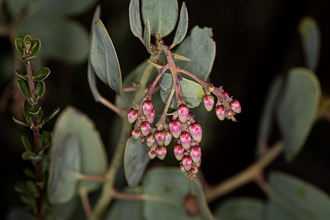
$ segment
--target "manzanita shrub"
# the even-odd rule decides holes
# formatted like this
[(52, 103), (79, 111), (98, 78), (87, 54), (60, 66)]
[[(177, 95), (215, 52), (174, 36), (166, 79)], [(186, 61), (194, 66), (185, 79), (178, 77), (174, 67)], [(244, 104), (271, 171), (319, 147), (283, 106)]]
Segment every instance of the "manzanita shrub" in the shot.
[[(128, 219), (133, 220), (150, 219), (208, 219), (231, 220), (239, 219), (254, 220), (327, 220), (330, 215), (330, 197), (321, 190), (302, 180), (280, 172), (271, 172), (267, 181), (262, 172), (282, 151), (288, 162), (292, 161), (302, 148), (314, 122), (325, 112), (324, 108), (319, 108), (321, 97), (320, 85), (314, 73), (318, 62), (319, 32), (317, 25), (311, 17), (303, 19), (299, 27), (306, 59), (307, 67), (297, 67), (290, 70), (286, 77), (275, 78), (269, 92), (259, 127), (258, 142), (258, 158), (256, 162), (236, 175), (215, 186), (202, 185), (200, 172), (203, 152), (203, 127), (199, 115), (193, 113), (194, 109), (204, 105), (202, 112), (212, 112), (220, 121), (227, 120), (239, 123), (240, 117), (244, 117), (240, 102), (228, 93), (229, 89), (208, 81), (215, 57), (215, 45), (211, 28), (194, 27), (188, 36), (188, 12), (184, 1), (180, 9), (177, 0), (131, 0), (129, 7), (129, 20), (132, 33), (144, 45), (149, 56), (122, 81), (121, 70), (115, 48), (107, 31), (101, 20), (100, 7), (96, 7), (91, 27), (88, 66), (88, 82), (95, 101), (103, 104), (119, 116), (118, 122), (109, 122), (118, 129), (117, 145), (108, 160), (106, 151), (98, 131), (88, 116), (75, 107), (67, 107), (61, 112), (56, 121), (53, 134), (40, 130), (44, 124), (57, 113), (57, 108), (45, 119), (38, 102), (45, 90), (44, 80), (50, 73), (49, 68), (43, 68), (33, 75), (30, 67), (31, 61), (40, 49), (41, 42), (28, 36), (16, 39), (16, 47), (25, 62), (27, 75), (17, 72), (19, 88), (27, 98), (23, 105), (24, 121), (14, 118), (16, 123), (32, 128), (35, 150), (27, 137), (23, 136), (22, 141), (26, 149), (22, 159), (31, 160), (36, 172), (28, 171), (27, 175), (36, 179), (17, 189), (22, 193), (22, 200), (26, 203), (36, 219), (82, 219), (97, 220)], [(267, 201), (250, 198), (236, 198), (224, 202), (211, 211), (208, 204), (223, 195), (251, 181), (255, 182), (265, 193)], [(118, 94), (114, 103), (103, 97), (97, 87), (98, 79)], [(177, 159), (177, 167), (148, 167), (150, 160), (164, 160), (167, 156)], [(270, 142), (274, 121), (278, 125), (281, 135), (280, 140)], [(42, 169), (43, 160), (48, 146), (50, 160), (48, 169)], [(124, 187), (116, 187), (122, 171), (127, 182)]]

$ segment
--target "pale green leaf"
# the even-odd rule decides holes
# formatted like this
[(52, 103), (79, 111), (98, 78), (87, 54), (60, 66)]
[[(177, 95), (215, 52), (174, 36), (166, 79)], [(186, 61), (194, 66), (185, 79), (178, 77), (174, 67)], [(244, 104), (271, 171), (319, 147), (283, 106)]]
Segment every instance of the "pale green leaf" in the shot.
[(55, 218), (57, 220), (70, 220), (74, 219), (74, 214), (78, 207), (78, 206), (81, 202), (79, 197), (76, 197), (74, 198), (68, 202), (61, 204), (57, 204), (53, 205), (50, 207), (50, 211)]
[(88, 35), (86, 31), (83, 26), (78, 23), (62, 18), (56, 17), (44, 16), (36, 14), (26, 19), (17, 26), (17, 33), (20, 35), (32, 34), (33, 38), (38, 38), (41, 40), (43, 47), (42, 54), (51, 59), (55, 59), (63, 62), (76, 64), (83, 62), (87, 58), (88, 52)]
[(196, 26), (192, 30), (190, 35), (180, 44), (178, 48), (175, 52), (176, 53), (189, 58), (191, 60), (190, 62), (180, 61), (176, 61), (177, 66), (192, 73), (203, 80), (207, 79), (211, 71), (215, 57), (216, 48), (215, 43), (212, 38), (213, 34), (211, 28), (200, 28)]
[(183, 41), (186, 35), (188, 28), (188, 13), (187, 8), (185, 2), (183, 2), (180, 12), (180, 15), (178, 24), (174, 38), (173, 42), (171, 46), (171, 48), (172, 48), (177, 45)]
[(146, 23), (147, 18), (148, 19), (150, 23), (151, 27), (151, 32), (152, 34), (157, 33), (159, 33), (161, 37), (164, 37), (168, 35), (174, 28), (177, 21), (178, 15), (178, 5), (177, 0), (142, 0), (142, 14), (144, 23)]
[[(79, 148), (81, 160), (81, 174), (89, 175), (98, 176), (104, 175), (107, 167), (107, 163), (106, 154), (99, 132), (95, 128), (94, 123), (84, 114), (78, 110), (72, 107), (68, 107), (62, 111), (57, 120), (55, 125), (54, 134), (52, 145), (50, 149), (50, 154), (53, 158), (57, 149), (60, 145), (63, 139), (69, 134), (74, 135), (78, 140), (79, 144)], [(90, 191), (97, 189), (100, 186), (100, 182), (80, 180), (79, 187), (83, 187)]]
[(144, 44), (148, 52), (151, 53), (150, 47), (151, 45), (151, 32), (149, 20), (147, 18), (145, 25), (144, 33), (143, 34)]
[(132, 32), (134, 36), (140, 39), (142, 39), (142, 27), (140, 11), (140, 0), (132, 0), (130, 1), (129, 10), (129, 15), (130, 27)]
[(120, 94), (122, 85), (121, 72), (119, 63), (116, 52), (114, 46), (106, 29), (101, 20), (98, 20), (95, 25), (95, 27), (92, 39), (91, 54), (91, 62), (94, 70), (96, 74), (104, 83), (108, 84), (110, 88), (114, 90), (115, 92)]
[(267, 209), (267, 220), (276, 220), (280, 219), (287, 220), (327, 220), (330, 215), (330, 199), (328, 195), (324, 192), (311, 184), (299, 179), (289, 175), (282, 173), (277, 172), (273, 172), (270, 176), (269, 182), (271, 191), (270, 192), (270, 198), (269, 205)]
[(224, 202), (218, 206), (215, 210), (214, 214), (216, 218), (223, 220), (264, 220), (263, 215), (264, 217), (265, 208), (263, 202), (259, 200), (250, 198), (234, 198), (236, 199), (231, 199)]
[(142, 144), (140, 139), (136, 139), (132, 137), (131, 137), (127, 142), (124, 155), (124, 167), (126, 179), (129, 185), (129, 186), (133, 187), (137, 185), (138, 185), (141, 180), (147, 165), (150, 160), (148, 156), (148, 149), (145, 144)]
[(294, 158), (302, 148), (307, 137), (312, 127), (319, 104), (321, 92), (319, 82), (313, 72), (305, 68), (292, 68), (289, 72), (283, 95), (281, 99), (277, 113), (277, 118), (279, 125), (285, 144), (284, 148), (285, 156), (288, 161), (292, 161)]
[(75, 175), (81, 171), (81, 161), (79, 149), (79, 143), (77, 138), (73, 134), (68, 134), (63, 140), (61, 144), (58, 146), (51, 159), (50, 174), (48, 185), (48, 198), (51, 204), (59, 204), (69, 202), (73, 198), (76, 193), (78, 180)]
[[(199, 84), (193, 81), (189, 80), (185, 78), (183, 78), (180, 82), (181, 89), (184, 99), (191, 109), (192, 108), (197, 107), (201, 103), (204, 96), (205, 96), (204, 87)], [(161, 97), (164, 103), (166, 103), (170, 94), (172, 86), (173, 81), (172, 79), (172, 75), (168, 74), (164, 74), (161, 79), (160, 85), (161, 87)], [(174, 97), (171, 104), (170, 108), (175, 108), (177, 107), (176, 98)]]
[(91, 61), (91, 45), (93, 34), (94, 34), (95, 24), (100, 18), (101, 12), (100, 6), (99, 6), (95, 9), (94, 13), (91, 26), (90, 40), (89, 51), (90, 51), (88, 59), (88, 65), (87, 69), (88, 81), (91, 91), (95, 101), (99, 101), (101, 95), (100, 94), (97, 88), (97, 83), (95, 75), (96, 74), (92, 66)]
[(319, 60), (321, 42), (320, 31), (318, 26), (316, 22), (313, 18), (309, 17), (304, 17), (301, 21), (299, 25), (299, 32), (301, 36), (302, 40), (302, 45), (304, 50), (307, 67), (314, 71), (316, 70)]
[[(147, 196), (143, 208), (143, 212), (146, 220), (154, 220), (156, 216), (158, 220), (165, 220), (172, 219), (175, 215), (175, 219), (186, 220), (192, 219), (199, 220), (213, 219), (203, 195), (203, 191), (199, 182), (195, 179), (191, 181), (187, 178), (185, 174), (180, 171), (178, 167), (176, 168), (156, 168), (147, 172), (142, 184), (144, 192)], [(191, 206), (195, 209), (188, 211)], [(193, 205), (186, 203), (193, 202)]]

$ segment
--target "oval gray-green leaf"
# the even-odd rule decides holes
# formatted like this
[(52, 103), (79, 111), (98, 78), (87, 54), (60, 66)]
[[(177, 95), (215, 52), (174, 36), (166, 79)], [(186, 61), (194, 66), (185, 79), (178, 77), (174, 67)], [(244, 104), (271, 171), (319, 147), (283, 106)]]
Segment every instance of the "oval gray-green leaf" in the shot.
[[(158, 220), (164, 220), (173, 219), (174, 215), (176, 219), (185, 220), (194, 219), (196, 220), (213, 219), (204, 197), (203, 195), (203, 191), (199, 182), (195, 179), (191, 181), (187, 178), (185, 174), (180, 171), (179, 168), (156, 168), (147, 172), (142, 184), (144, 192), (147, 198), (146, 199), (143, 206), (143, 212), (146, 220), (154, 220), (156, 215)], [(188, 214), (188, 209), (194, 206), (193, 213)], [(189, 202), (194, 203), (190, 206)], [(185, 200), (189, 197), (189, 201)]]
[(305, 58), (307, 65), (307, 67), (314, 71), (316, 70), (319, 60), (320, 48), (321, 42), (320, 31), (318, 26), (316, 22), (313, 18), (309, 17), (304, 17), (301, 21), (299, 25), (299, 32), (302, 38), (302, 45), (304, 50)]
[(216, 49), (214, 40), (212, 38), (213, 34), (212, 29), (207, 27), (203, 28), (197, 26), (192, 29), (191, 33), (179, 46), (175, 53), (185, 56), (191, 59), (191, 62), (180, 61), (176, 61), (176, 65), (181, 68), (190, 72), (202, 79), (205, 80), (207, 79), (211, 71), (214, 62)]
[(69, 201), (73, 198), (76, 193), (76, 189), (78, 181), (77, 177), (75, 175), (81, 171), (81, 165), (79, 147), (79, 143), (76, 137), (72, 134), (68, 134), (63, 140), (54, 153), (51, 159), (50, 173), (49, 177), (48, 188), (48, 198), (51, 204), (58, 204), (65, 203)]
[(50, 208), (50, 213), (56, 218), (54, 219), (63, 220), (70, 220), (75, 219), (77, 218), (73, 218), (76, 210), (78, 209), (78, 206), (81, 202), (79, 197), (76, 197), (74, 198), (68, 202), (61, 204), (52, 205)]
[(302, 148), (305, 141), (312, 127), (318, 107), (320, 100), (321, 91), (319, 82), (313, 72), (305, 68), (294, 68), (290, 70), (283, 95), (281, 99), (277, 113), (277, 118), (279, 125), (285, 144), (284, 148), (285, 156), (288, 161), (292, 161)]
[[(183, 79), (180, 82), (181, 89), (183, 97), (186, 102), (190, 107), (190, 108), (194, 108), (198, 106), (202, 101), (202, 100), (205, 95), (204, 88), (199, 84), (193, 81), (189, 80), (185, 78), (181, 78)], [(161, 79), (160, 85), (161, 87), (161, 97), (164, 103), (166, 103), (170, 94), (172, 86), (173, 80), (172, 75), (170, 74), (164, 74)], [(176, 99), (174, 96), (170, 107), (174, 109), (175, 108), (177, 107)]]
[(122, 85), (122, 82), (120, 66), (114, 46), (106, 29), (101, 20), (98, 20), (95, 25), (95, 27), (92, 39), (91, 54), (91, 62), (93, 67), (96, 74), (104, 83), (108, 84), (111, 89), (120, 94)]
[(124, 166), (125, 176), (129, 186), (133, 187), (138, 185), (138, 184), (141, 180), (144, 173), (144, 171), (147, 165), (150, 160), (148, 156), (148, 149), (145, 144), (141, 144), (141, 139), (136, 139), (132, 137), (127, 141), (127, 142), (124, 155)]
[(139, 1), (141, 0), (132, 0), (130, 1), (129, 10), (129, 15), (130, 27), (132, 32), (134, 36), (140, 39), (142, 39), (142, 27), (140, 11), (140, 5)]
[(172, 45), (169, 47), (172, 48), (177, 45), (183, 41), (186, 35), (188, 28), (188, 13), (187, 8), (185, 2), (183, 2), (180, 12), (180, 15), (178, 24), (174, 38)]
[(94, 13), (91, 26), (90, 41), (89, 48), (90, 54), (89, 52), (88, 63), (88, 68), (87, 72), (88, 78), (88, 82), (93, 96), (95, 101), (98, 102), (101, 96), (97, 88), (97, 84), (95, 74), (96, 74), (92, 66), (91, 61), (91, 45), (93, 34), (94, 34), (95, 24), (100, 18), (101, 13), (100, 12), (100, 6), (99, 6), (95, 9)]
[(38, 13), (49, 16), (55, 16), (72, 15), (76, 15), (85, 11), (93, 6), (96, 2), (96, 0), (83, 0), (85, 1), (77, 0), (45, 0), (42, 2), (42, 6)]
[(327, 220), (330, 215), (330, 199), (328, 195), (323, 191), (311, 184), (292, 176), (282, 173), (278, 172), (274, 172), (270, 174), (269, 182), (271, 190), (269, 203), (267, 207), (267, 220), (276, 220), (280, 219), (287, 220)]
[(265, 208), (263, 202), (259, 200), (251, 198), (234, 198), (236, 199), (231, 199), (224, 202), (218, 206), (215, 210), (214, 214), (216, 218), (223, 220), (264, 220), (264, 216)]
[[(74, 135), (78, 140), (79, 144), (79, 148), (81, 160), (81, 174), (99, 176), (103, 175), (106, 171), (107, 165), (106, 153), (99, 133), (95, 128), (94, 123), (84, 114), (80, 111), (72, 107), (68, 107), (62, 111), (57, 120), (55, 124), (54, 134), (53, 139), (52, 145), (50, 149), (50, 153), (51, 157), (54, 157), (56, 151), (65, 137), (69, 134)], [(100, 182), (80, 180), (79, 183), (79, 187), (85, 187), (88, 191), (92, 191), (96, 189), (100, 186)]]
[(76, 22), (66, 19), (59, 17), (44, 16), (36, 14), (21, 22), (17, 27), (17, 31), (19, 35), (23, 35), (30, 34), (35, 38), (39, 38), (41, 40), (43, 47), (42, 53), (48, 58), (55, 59), (61, 61), (61, 62), (78, 64), (86, 60), (88, 53), (88, 36), (87, 32), (82, 25)]
[[(142, 201), (138, 200), (117, 200), (110, 208), (104, 219), (107, 220), (140, 220), (144, 219), (142, 215)], [(132, 188), (128, 188), (124, 190), (125, 193), (132, 194), (142, 194), (141, 190), (136, 189)]]
[(142, 0), (142, 14), (144, 23), (146, 23), (147, 18), (148, 19), (150, 23), (151, 27), (151, 34), (158, 33), (163, 37), (167, 36), (174, 28), (176, 24), (178, 16), (178, 5), (177, 0)]

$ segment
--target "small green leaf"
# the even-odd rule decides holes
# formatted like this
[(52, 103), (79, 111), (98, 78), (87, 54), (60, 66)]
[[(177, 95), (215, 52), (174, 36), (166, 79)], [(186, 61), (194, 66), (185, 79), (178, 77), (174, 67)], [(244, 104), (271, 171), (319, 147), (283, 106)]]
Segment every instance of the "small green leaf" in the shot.
[(28, 118), (30, 116), (29, 111), (31, 107), (31, 106), (27, 99), (23, 102), (22, 107), (22, 111), (25, 118)]
[(28, 56), (24, 58), (24, 61), (30, 61), (36, 58), (36, 56)]
[(16, 49), (19, 54), (23, 55), (24, 51), (24, 44), (22, 39), (20, 38), (16, 38), (15, 41), (15, 45)]
[(172, 52), (173, 58), (183, 61), (190, 61), (192, 60), (184, 56), (177, 54), (173, 54)]
[(69, 201), (73, 198), (76, 193), (78, 180), (75, 174), (80, 173), (81, 169), (80, 162), (81, 164), (81, 159), (79, 149), (79, 141), (74, 135), (70, 134), (66, 137), (65, 137), (53, 156), (50, 169), (50, 176), (48, 184), (48, 196), (50, 203), (55, 204), (59, 204), (64, 203)]
[(20, 120), (13, 116), (12, 118), (14, 122), (20, 125), (24, 126), (29, 127), (29, 125), (27, 123)]
[(267, 220), (276, 220), (280, 219), (287, 220), (327, 220), (330, 215), (330, 199), (328, 195), (323, 191), (316, 187), (304, 181), (292, 176), (283, 173), (277, 172), (272, 172), (269, 179), (270, 189), (270, 193), (268, 206), (267, 213)]
[(36, 39), (32, 41), (31, 55), (35, 55), (40, 51), (41, 47), (41, 41), (38, 39)]
[(143, 34), (144, 44), (148, 52), (151, 53), (150, 47), (151, 45), (150, 46), (151, 38), (151, 33), (149, 20), (147, 18), (145, 25), (144, 33)]
[[(180, 82), (181, 89), (184, 99), (189, 106), (190, 108), (194, 108), (198, 106), (202, 101), (205, 94), (203, 86), (193, 81), (189, 80), (185, 78), (181, 78), (183, 79)], [(161, 97), (164, 103), (166, 103), (168, 99), (169, 95), (171, 91), (173, 81), (172, 76), (171, 74), (164, 74), (161, 79), (160, 85), (161, 87)], [(177, 108), (176, 98), (174, 97), (171, 104), (171, 108)]]
[(24, 80), (26, 80), (26, 76), (19, 71), (20, 70), (15, 70), (15, 74), (19, 77)]
[[(68, 107), (60, 113), (56, 121), (55, 126), (52, 144), (50, 150), (50, 155), (52, 159), (64, 140), (69, 134), (74, 135), (77, 139), (79, 143), (79, 149), (80, 155), (75, 155), (81, 157), (81, 173), (87, 175), (101, 176), (106, 172), (107, 166), (107, 161), (106, 154), (102, 140), (99, 133), (95, 128), (94, 124), (87, 116), (77, 109), (72, 107)], [(95, 190), (100, 186), (99, 182), (92, 181), (88, 181), (80, 180), (78, 188), (82, 187), (87, 188), (88, 192)]]
[(49, 147), (52, 141), (52, 136), (49, 132), (45, 131), (43, 131), (40, 136), (40, 151), (43, 151)]
[(28, 98), (30, 97), (30, 93), (28, 85), (26, 81), (22, 79), (19, 79), (18, 82), (18, 86), (23, 95)]
[(31, 49), (32, 45), (32, 37), (30, 35), (26, 35), (23, 40), (24, 48), (29, 51)]
[(153, 220), (157, 215), (157, 220), (164, 220), (173, 219), (173, 215), (175, 212), (175, 219), (186, 220), (192, 219), (199, 220), (214, 219), (210, 212), (204, 197), (203, 195), (203, 191), (198, 181), (195, 179), (191, 181), (177, 168), (155, 168), (147, 172), (142, 184), (146, 199), (144, 202), (143, 211), (144, 217), (148, 220)]
[(232, 220), (264, 220), (265, 210), (265, 206), (262, 201), (256, 199), (248, 198), (234, 198), (236, 199), (231, 199), (224, 202), (219, 206), (216, 208), (214, 214), (217, 219)]
[(157, 33), (158, 33), (163, 37), (167, 36), (174, 28), (176, 24), (178, 17), (178, 5), (177, 0), (142, 0), (142, 10), (143, 20), (145, 24), (148, 19), (152, 28), (150, 29), (152, 34)]
[(37, 188), (34, 182), (30, 180), (28, 180), (25, 185), (26, 185), (26, 188), (31, 195), (36, 195), (37, 193)]
[(46, 90), (46, 86), (44, 82), (42, 81), (40, 81), (36, 83), (36, 91), (35, 89), (36, 100), (38, 100), (44, 96)]
[(42, 81), (46, 79), (50, 74), (51, 72), (49, 68), (48, 67), (44, 67), (38, 71), (33, 77), (34, 80), (38, 81)]
[(27, 195), (25, 194), (21, 194), (20, 197), (21, 200), (27, 205), (31, 207), (36, 207), (36, 201), (33, 196)]
[(215, 57), (215, 53), (216, 49), (215, 47), (215, 43), (212, 38), (213, 34), (211, 28), (204, 28), (194, 27), (191, 32), (190, 36), (189, 36), (183, 41), (175, 52), (176, 53), (190, 58), (192, 62), (177, 61), (176, 64), (177, 66), (194, 74), (205, 81), (208, 77), (211, 71)]
[(31, 115), (37, 115), (41, 110), (41, 106), (37, 105), (34, 105), (30, 107), (28, 113)]
[(136, 140), (135, 138), (131, 137), (127, 142), (124, 155), (124, 166), (125, 176), (128, 183), (130, 187), (133, 187), (138, 185), (141, 180), (144, 173), (144, 171), (147, 165), (150, 160), (148, 156), (148, 149), (145, 144), (142, 144), (140, 139)]
[[(127, 219), (132, 220), (139, 220), (143, 219), (142, 212), (142, 201), (136, 200), (116, 200), (115, 202), (110, 208), (104, 219), (105, 220), (123, 220)], [(123, 192), (130, 194), (138, 194), (136, 193), (142, 194), (141, 190), (136, 189), (132, 188), (128, 188)]]
[(122, 83), (121, 72), (119, 63), (115, 49), (108, 33), (106, 29), (101, 20), (98, 20), (95, 25), (95, 27), (92, 39), (91, 52), (91, 62), (93, 67), (96, 74), (104, 83), (108, 84), (111, 89), (120, 94), (121, 93)]
[(183, 41), (186, 35), (188, 28), (188, 13), (187, 8), (185, 2), (183, 2), (180, 12), (180, 15), (178, 24), (174, 38), (172, 45), (169, 47), (172, 48), (174, 47)]
[(299, 32), (302, 38), (302, 45), (304, 50), (307, 67), (314, 71), (316, 70), (319, 60), (321, 42), (320, 31), (318, 26), (316, 22), (313, 18), (309, 17), (304, 17), (301, 21), (299, 25)]
[(27, 191), (25, 185), (23, 183), (19, 183), (15, 185), (15, 191), (19, 193), (22, 193), (27, 194)]
[(100, 6), (98, 6), (95, 10), (93, 17), (91, 26), (90, 41), (89, 48), (88, 65), (88, 72), (87, 70), (88, 78), (88, 83), (95, 101), (98, 102), (101, 96), (97, 88), (97, 83), (95, 75), (96, 74), (92, 66), (91, 61), (91, 47), (92, 39), (94, 32), (95, 28), (95, 24), (100, 18)]
[(305, 68), (294, 68), (289, 71), (288, 78), (285, 87), (283, 96), (281, 99), (277, 113), (277, 118), (282, 135), (285, 143), (284, 150), (285, 156), (288, 161), (292, 161), (294, 158), (302, 148), (307, 137), (312, 127), (319, 104), (321, 92), (319, 82), (313, 72)]
[(22, 143), (24, 147), (26, 150), (27, 151), (32, 151), (32, 147), (31, 143), (29, 139), (26, 135), (22, 135), (21, 138)]
[(160, 65), (153, 62), (149, 60), (147, 60), (148, 63), (152, 65), (157, 69), (161, 69), (164, 67)]
[(44, 122), (45, 123), (46, 123), (52, 119), (59, 113), (60, 109), (61, 108), (57, 107), (55, 108), (50, 112), (48, 116), (45, 117)]
[(27, 151), (22, 154), (22, 159), (24, 160), (28, 160), (33, 162), (37, 162), (41, 160), (43, 158), (40, 156), (34, 154), (36, 153), (29, 151)]
[(28, 168), (24, 168), (24, 171), (25, 175), (29, 177), (30, 178), (35, 179), (35, 174), (32, 170)]
[(140, 39), (142, 39), (142, 27), (140, 11), (140, 5), (139, 1), (141, 0), (131, 0), (129, 6), (129, 15), (130, 27), (132, 32), (134, 36)]

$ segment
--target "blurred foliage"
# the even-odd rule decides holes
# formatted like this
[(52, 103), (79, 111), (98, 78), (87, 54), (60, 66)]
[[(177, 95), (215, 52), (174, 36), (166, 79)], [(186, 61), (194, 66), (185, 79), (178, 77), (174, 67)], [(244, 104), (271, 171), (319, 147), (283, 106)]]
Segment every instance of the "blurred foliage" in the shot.
[[(282, 103), (291, 106), (291, 97), (281, 98), (285, 87), (274, 93), (274, 101), (270, 105), (269, 122), (263, 127), (268, 131), (266, 135), (257, 136), (264, 103), (270, 100), (266, 94), (274, 76), (279, 76), (281, 83), (292, 80), (290, 73), (297, 67), (304, 66), (314, 71), (306, 75), (314, 81), (317, 76), (323, 96), (329, 95), (329, 73), (330, 65), (327, 61), (330, 55), (329, 32), (329, 14), (330, 4), (327, 0), (281, 1), (270, 0), (266, 1), (250, 0), (237, 2), (209, 1), (187, 1), (190, 22), (188, 34), (196, 24), (213, 27), (217, 50), (214, 67), (210, 76), (214, 84), (223, 85), (236, 97), (240, 98), (243, 110), (237, 124), (227, 123), (219, 123), (210, 113), (204, 131), (209, 139), (207, 149), (203, 154), (202, 172), (205, 178), (210, 184), (215, 184), (243, 169), (255, 160), (254, 153), (257, 141), (261, 136), (271, 143), (279, 138), (287, 126), (280, 123), (296, 123), (289, 120), (296, 116), (294, 112), (281, 122), (276, 121), (275, 114), (283, 114)], [(47, 100), (45, 108), (56, 105), (63, 107), (70, 103), (88, 114), (100, 132), (106, 146), (114, 119), (114, 115), (98, 104), (94, 103), (87, 81), (86, 68), (88, 49), (88, 31), (96, 1), (62, 1), (48, 0), (41, 4), (39, 0), (30, 1), (0, 0), (1, 11), (0, 34), (2, 53), (0, 57), (0, 71), (1, 95), (0, 106), (2, 155), (7, 155), (1, 161), (3, 169), (6, 180), (1, 183), (2, 192), (1, 211), (3, 219), (9, 208), (20, 204), (12, 187), (23, 175), (21, 170), (22, 162), (17, 162), (19, 152), (24, 151), (17, 139), (19, 132), (8, 116), (15, 110), (15, 99), (11, 97), (8, 86), (13, 75), (13, 67), (16, 62), (12, 55), (8, 30), (20, 36), (28, 33), (35, 38), (40, 38), (43, 45), (43, 57), (40, 62), (47, 63), (54, 73), (48, 80), (50, 92), (45, 94)], [(288, 164), (282, 156), (273, 163), (270, 168), (295, 175), (322, 188), (324, 192), (304, 182), (286, 174), (272, 173), (269, 178), (275, 194), (268, 197), (267, 202), (261, 201), (264, 197), (256, 186), (249, 184), (223, 198), (238, 196), (261, 198), (260, 200), (247, 198), (224, 202), (220, 199), (210, 206), (222, 220), (241, 219), (241, 212), (252, 216), (245, 219), (258, 219), (260, 212), (275, 213), (271, 219), (301, 219), (287, 210), (293, 209), (291, 203), (277, 204), (294, 198), (301, 198), (288, 192), (281, 192), (275, 187), (286, 184), (295, 188), (290, 192), (307, 196), (295, 203), (315, 217), (305, 219), (324, 219), (313, 212), (322, 209), (325, 214), (327, 209), (322, 206), (314, 207), (320, 201), (309, 198), (309, 192), (319, 195), (325, 206), (330, 202), (326, 194), (330, 193), (329, 163), (330, 125), (324, 118), (313, 122), (314, 114), (310, 113), (307, 128), (308, 132), (302, 135), (304, 140), (297, 146), (293, 146), (285, 156), (293, 161)], [(128, 15), (128, 1), (102, 1), (102, 19), (111, 36), (122, 68), (123, 87), (138, 78), (139, 71), (133, 70), (130, 81), (126, 77), (137, 64), (149, 57), (140, 42), (130, 33)], [(296, 108), (303, 109), (318, 105), (319, 97), (310, 101), (307, 95), (294, 88), (300, 105)], [(111, 100), (116, 95), (105, 85), (98, 83), (98, 90)], [(128, 108), (132, 102), (117, 101), (120, 106)], [(139, 211), (141, 204), (133, 202), (127, 206), (132, 206)], [(172, 42), (173, 34), (164, 39), (168, 44)], [(167, 159), (162, 164), (174, 165), (173, 161)], [(316, 20), (306, 19), (299, 23), (306, 14)], [(298, 88), (303, 83), (295, 79)], [(14, 27), (5, 24), (15, 21)], [(117, 200), (113, 207), (117, 206), (122, 207)], [(164, 35), (173, 27), (171, 26), (164, 31)], [(74, 204), (70, 212), (80, 205)], [(108, 219), (116, 219), (109, 214)], [(220, 208), (215, 208), (218, 203)]]

